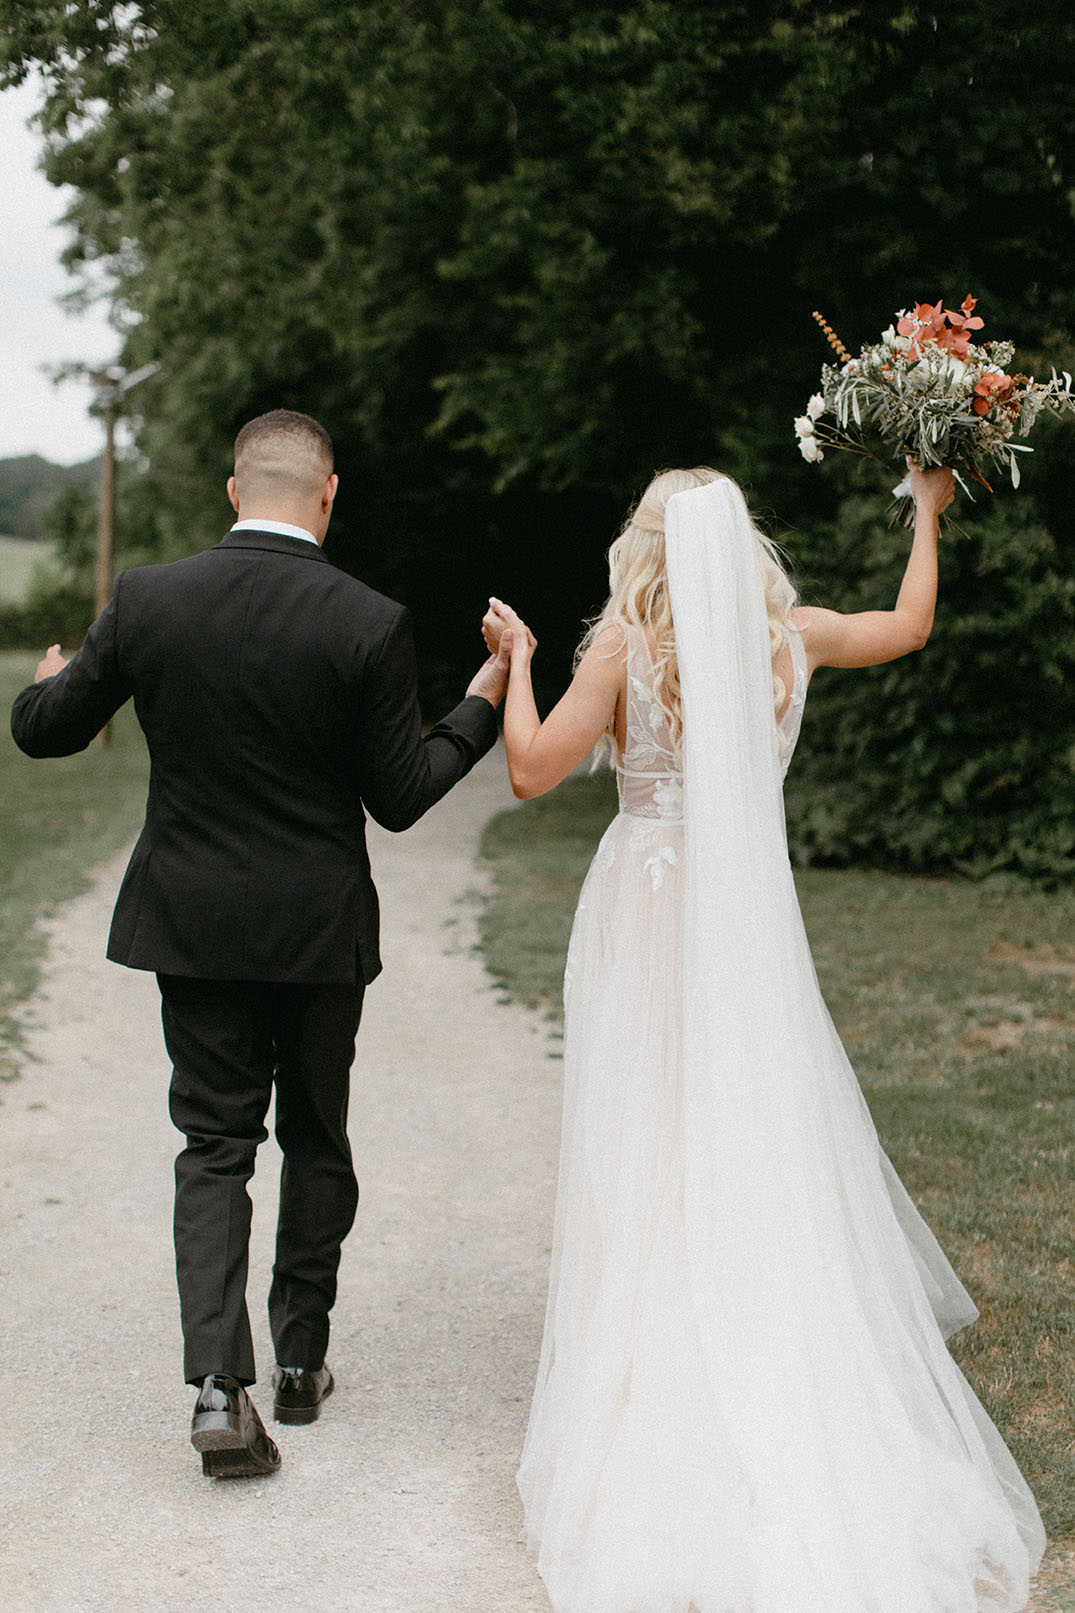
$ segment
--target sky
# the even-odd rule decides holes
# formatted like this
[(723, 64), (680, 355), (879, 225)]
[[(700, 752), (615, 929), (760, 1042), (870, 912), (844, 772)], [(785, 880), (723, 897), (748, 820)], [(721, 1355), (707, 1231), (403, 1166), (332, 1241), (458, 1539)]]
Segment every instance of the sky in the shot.
[(69, 233), (56, 222), (68, 206), (71, 192), (49, 184), (36, 166), (42, 147), (41, 137), (25, 125), (41, 100), (40, 88), (31, 82), (0, 92), (0, 428), (0, 459), (36, 452), (55, 463), (73, 463), (99, 453), (103, 435), (101, 423), (87, 413), (92, 391), (87, 381), (69, 381), (56, 386), (41, 369), (77, 360), (104, 367), (115, 360), (121, 340), (108, 326), (102, 305), (75, 316), (64, 311), (57, 300), (76, 283), (59, 261)]

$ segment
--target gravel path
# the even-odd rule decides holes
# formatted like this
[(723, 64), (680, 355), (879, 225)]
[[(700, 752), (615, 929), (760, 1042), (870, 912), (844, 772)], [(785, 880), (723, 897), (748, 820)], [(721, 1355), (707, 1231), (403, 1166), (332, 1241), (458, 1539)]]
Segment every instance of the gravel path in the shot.
[[(204, 1478), (187, 1438), (192, 1393), (183, 1385), (170, 1238), (171, 1162), (178, 1142), (166, 1115), (167, 1070), (153, 978), (106, 964), (103, 941), (124, 858), (107, 865), (93, 892), (64, 908), (52, 924), (50, 964), (29, 1020), (34, 1061), (5, 1093), (0, 1117), (4, 1453), (0, 1474), (0, 1605), (6, 1613), (195, 1613), (229, 1607), (260, 1613), (545, 1613), (550, 1605), (520, 1542), (520, 1513), (513, 1482), (539, 1344), (558, 1136), (559, 1063), (540, 1018), (500, 1004), (473, 952), (477, 837), (486, 819), (510, 801), (501, 757), (493, 755), (404, 837), (371, 830), (371, 851), (383, 905), (385, 974), (368, 993), (354, 1077), (351, 1129), (363, 1198), (345, 1253), (330, 1356), (339, 1388), (312, 1428), (275, 1428), (285, 1467), (272, 1479), (222, 1484)], [(260, 1152), (249, 1292), (266, 1411), (272, 1355), (263, 1305), (271, 1263), (277, 1157), (271, 1139)], [(1053, 1549), (1030, 1613), (1075, 1611), (1075, 1556)]]
[[(520, 1542), (521, 1515), (513, 1484), (540, 1336), (558, 1133), (559, 1063), (539, 1017), (501, 1005), (473, 952), (477, 838), (484, 821), (511, 800), (500, 755), (491, 756), (406, 836), (371, 831), (371, 853), (384, 908), (384, 974), (368, 993), (355, 1068), (351, 1128), (363, 1198), (345, 1251), (330, 1356), (339, 1387), (314, 1427), (275, 1429), (285, 1465), (272, 1479), (221, 1484), (205, 1478), (187, 1438), (193, 1393), (183, 1385), (171, 1246), (171, 1161), (178, 1143), (165, 1111), (168, 1075), (154, 978), (105, 963), (103, 939), (124, 858), (106, 866), (95, 889), (57, 916), (45, 981), (30, 1018), (34, 1061), (6, 1092), (0, 1117), (5, 1451), (0, 1478), (0, 1604), (7, 1613), (184, 1613), (229, 1607), (277, 1613), (545, 1613), (549, 1602)], [(264, 1312), (274, 1231), (276, 1148), (271, 1140), (259, 1153), (249, 1296), (262, 1383), (254, 1396), (267, 1413), (272, 1352)]]

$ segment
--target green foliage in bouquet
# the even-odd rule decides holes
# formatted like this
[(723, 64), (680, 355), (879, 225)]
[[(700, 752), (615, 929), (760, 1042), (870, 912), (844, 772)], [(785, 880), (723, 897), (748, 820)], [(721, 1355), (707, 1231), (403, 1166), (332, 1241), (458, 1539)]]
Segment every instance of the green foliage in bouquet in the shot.
[[(978, 504), (971, 539), (942, 542), (940, 599), (932, 639), (921, 653), (863, 673), (825, 669), (813, 679), (801, 743), (786, 784), (790, 847), (797, 863), (867, 864), (924, 873), (959, 871), (997, 885), (1024, 878), (1047, 885), (1075, 881), (1075, 573), (1070, 550), (1055, 535), (1067, 529), (1062, 455), (1054, 472), (1041, 452), (1027, 475), (1023, 498)], [(907, 551), (907, 533), (887, 525), (884, 497), (874, 494), (845, 499), (834, 526), (811, 533), (815, 586), (805, 586), (803, 596), (849, 611), (888, 605), (896, 595)], [(1049, 422), (1041, 430), (1043, 449), (1058, 429)]]
[(901, 311), (876, 344), (866, 344), (854, 358), (819, 313), (813, 313), (841, 362), (822, 367), (822, 389), (809, 400), (806, 413), (794, 422), (800, 451), (808, 463), (822, 460), (826, 446), (876, 458), (875, 443), (901, 467), (908, 457), (924, 469), (948, 465), (969, 497), (968, 479), (993, 491), (983, 469), (992, 462), (1009, 472), (1013, 488), (1021, 483), (1018, 455), (1033, 452), (1027, 443), (1012, 441), (1014, 436), (1025, 438), (1042, 415), (1075, 413), (1070, 373), (1041, 382), (1022, 373), (1008, 374), (1016, 350), (1012, 341), (971, 342), (971, 335), (983, 327), (984, 319), (974, 313), (976, 299), (968, 294), (957, 312), (936, 304), (916, 303), (912, 312)]

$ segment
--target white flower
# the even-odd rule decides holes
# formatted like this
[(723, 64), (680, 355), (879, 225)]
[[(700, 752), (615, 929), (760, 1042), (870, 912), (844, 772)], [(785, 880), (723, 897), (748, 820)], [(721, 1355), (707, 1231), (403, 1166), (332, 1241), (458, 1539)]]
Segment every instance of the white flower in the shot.
[(813, 418), (808, 414), (796, 418), (794, 422), (794, 428), (797, 435), (801, 438), (808, 438), (814, 436), (814, 429)]
[(661, 819), (680, 820), (683, 815), (683, 790), (681, 781), (676, 777), (666, 781), (659, 781), (654, 785), (653, 798)]
[(824, 397), (821, 393), (816, 393), (808, 400), (807, 409), (807, 414), (812, 421), (816, 419), (825, 412), (826, 406)]
[(803, 458), (809, 462), (818, 462), (825, 456), (816, 438), (812, 435), (808, 437), (800, 437), (799, 448)]
[(663, 885), (666, 866), (675, 867), (678, 861), (675, 850), (671, 847), (663, 846), (643, 864), (643, 871), (650, 873), (652, 889), (656, 891)]

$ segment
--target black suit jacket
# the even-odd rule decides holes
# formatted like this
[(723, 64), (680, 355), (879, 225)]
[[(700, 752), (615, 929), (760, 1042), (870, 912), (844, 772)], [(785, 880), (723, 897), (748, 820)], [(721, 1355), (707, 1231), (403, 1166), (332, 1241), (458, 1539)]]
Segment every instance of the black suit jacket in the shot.
[(230, 534), (214, 548), (178, 562), (125, 572), (82, 647), (60, 674), (21, 691), (12, 710), (12, 733), (29, 756), (63, 756), (85, 748), (108, 719), (132, 695), (151, 755), (146, 820), (118, 895), (107, 956), (130, 967), (204, 978), (300, 982), (371, 981), (379, 971), (378, 906), (366, 849), (363, 807), (388, 830), (404, 830), (451, 788), (494, 743), (497, 722), (489, 701), (468, 696), (422, 739), (411, 627), (407, 610), (334, 567), (313, 543), (250, 529)]

